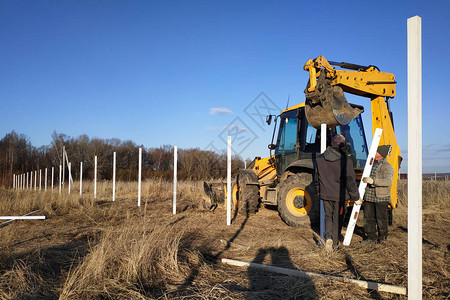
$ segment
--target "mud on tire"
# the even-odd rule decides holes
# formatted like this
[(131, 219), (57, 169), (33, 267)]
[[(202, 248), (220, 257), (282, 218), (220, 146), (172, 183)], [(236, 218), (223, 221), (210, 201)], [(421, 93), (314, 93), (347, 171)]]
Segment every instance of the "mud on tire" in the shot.
[(257, 185), (249, 184), (250, 182), (249, 178), (244, 174), (238, 174), (235, 183), (239, 185), (239, 191), (236, 192), (236, 199), (238, 203), (238, 207), (237, 208), (239, 213), (244, 214), (253, 214), (257, 212), (259, 203), (259, 189)]

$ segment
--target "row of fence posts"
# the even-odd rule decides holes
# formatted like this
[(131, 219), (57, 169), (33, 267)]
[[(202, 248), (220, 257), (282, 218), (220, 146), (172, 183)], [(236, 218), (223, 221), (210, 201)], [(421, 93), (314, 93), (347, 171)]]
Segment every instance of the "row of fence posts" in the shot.
[[(34, 179), (34, 190), (37, 191), (37, 170), (20, 174), (13, 174), (13, 189), (18, 190), (33, 190), (33, 177)], [(227, 160), (227, 225), (231, 225), (231, 137), (228, 135)], [(177, 163), (178, 159), (177, 150), (177, 145), (174, 148), (174, 163), (173, 167), (174, 171), (173, 190), (173, 214), (176, 214), (177, 175)], [(142, 167), (142, 148), (139, 148), (138, 179), (138, 206), (141, 206), (141, 189)], [(113, 155), (112, 201), (115, 201), (116, 195), (116, 151)], [(94, 198), (97, 199), (97, 155), (94, 158)], [(59, 194), (62, 193), (63, 178), (62, 174), (64, 170), (62, 165), (59, 165)], [(83, 194), (83, 184), (82, 180), (83, 172), (83, 162), (80, 162), (80, 198)], [(68, 194), (71, 194), (71, 185), (72, 181), (71, 170), (71, 164), (69, 161), (68, 166), (69, 175), (68, 186)], [(42, 169), (39, 169), (39, 193), (42, 189)], [(45, 167), (44, 190), (47, 191), (47, 185), (48, 181), (47, 174), (47, 169)], [(54, 167), (52, 167), (51, 186), (51, 190), (54, 191)]]

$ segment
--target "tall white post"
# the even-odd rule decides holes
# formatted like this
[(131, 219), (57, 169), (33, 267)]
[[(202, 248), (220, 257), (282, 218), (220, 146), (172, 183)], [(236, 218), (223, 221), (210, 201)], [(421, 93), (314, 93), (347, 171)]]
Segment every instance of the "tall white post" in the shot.
[(47, 168), (45, 168), (45, 182), (44, 187), (45, 185), (45, 191), (47, 191), (47, 180), (48, 182), (47, 177)]
[(71, 188), (71, 182), (70, 178), (71, 170), (71, 164), (69, 161), (68, 166), (69, 177), (68, 186), (68, 193), (70, 196)]
[(142, 148), (139, 148), (139, 157), (138, 174), (138, 206), (142, 205), (141, 204), (141, 181), (142, 163)]
[(95, 156), (95, 160), (94, 175), (94, 197), (96, 200), (97, 192), (97, 156)]
[(227, 151), (227, 226), (231, 225), (231, 136), (228, 136), (227, 139), (228, 144)]
[(40, 168), (39, 173), (39, 191), (41, 191), (42, 181), (42, 171)]
[(113, 196), (112, 201), (115, 201), (115, 197), (116, 183), (115, 184), (116, 180), (116, 152), (114, 152), (113, 155)]
[(59, 165), (59, 194), (61, 194), (62, 184), (62, 167), (63, 166)]
[(248, 168), (247, 167), (246, 161), (244, 161), (244, 169)]
[(174, 174), (173, 193), (173, 214), (176, 214), (176, 203), (177, 185), (177, 146), (174, 146), (174, 163), (173, 161)]
[(34, 182), (34, 189), (36, 192), (37, 188), (37, 170), (35, 171)]
[(30, 174), (30, 181), (29, 190), (32, 190), (33, 186), (33, 171), (31, 171)]
[(410, 300), (422, 299), (422, 44), (421, 19), (418, 15), (407, 20), (407, 49), (408, 115), (408, 296)]
[(51, 183), (52, 181), (51, 187), (52, 185), (52, 192), (54, 188), (54, 167), (52, 167), (52, 178)]
[[(325, 223), (325, 215), (323, 199), (320, 199), (320, 209), (319, 213), (320, 221), (320, 236), (322, 240), (322, 242), (324, 241)], [(326, 124), (321, 124), (321, 153), (324, 153), (326, 149)]]
[(15, 189), (15, 174), (13, 174), (13, 189)]
[(84, 163), (80, 162), (80, 197), (82, 197), (82, 184), (83, 168), (83, 164)]
[(28, 189), (29, 187), (29, 172), (26, 172), (26, 183), (25, 188)]

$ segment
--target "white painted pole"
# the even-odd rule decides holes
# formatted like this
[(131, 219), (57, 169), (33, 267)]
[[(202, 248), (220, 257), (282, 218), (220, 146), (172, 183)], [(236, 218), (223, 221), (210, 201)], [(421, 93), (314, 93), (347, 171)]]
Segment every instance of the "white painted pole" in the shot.
[(61, 194), (62, 184), (62, 167), (63, 166), (59, 165), (59, 194)]
[(29, 187), (29, 172), (26, 172), (26, 183), (25, 188), (28, 189)]
[(421, 19), (418, 15), (407, 20), (407, 66), (408, 70), (407, 74), (408, 90), (408, 194), (408, 296), (410, 300), (422, 299), (422, 40)]
[(52, 167), (52, 182), (51, 180), (52, 184), (52, 192), (54, 188), (54, 167)]
[(231, 136), (228, 136), (227, 139), (228, 144), (227, 151), (227, 226), (231, 225)]
[(39, 191), (41, 191), (42, 181), (42, 171), (40, 168), (39, 173)]
[(142, 148), (139, 148), (139, 158), (138, 175), (138, 206), (142, 205), (141, 204), (141, 181), (142, 163)]
[(34, 182), (34, 189), (36, 192), (37, 188), (37, 170), (35, 171)]
[(116, 183), (116, 152), (114, 152), (113, 155), (113, 196), (112, 201), (115, 201), (115, 197)]
[(0, 220), (22, 220), (39, 219), (45, 219), (45, 216), (0, 216)]
[(96, 200), (97, 194), (97, 156), (95, 156), (95, 160), (94, 175), (94, 197)]
[[(324, 241), (325, 223), (325, 216), (323, 199), (320, 199), (320, 238), (322, 239), (322, 243)], [(324, 153), (326, 149), (326, 124), (321, 124), (321, 153)]]
[(246, 161), (244, 161), (244, 169), (248, 168), (247, 167)]
[(13, 174), (13, 189), (15, 189), (15, 174)]
[(63, 146), (62, 161), (63, 165), (62, 163), (62, 185), (64, 185), (65, 175), (65, 146)]
[(82, 197), (82, 184), (83, 168), (83, 164), (84, 163), (80, 162), (80, 197)]
[(45, 182), (44, 187), (45, 185), (45, 191), (47, 191), (47, 168), (45, 168)]
[(177, 185), (177, 146), (174, 146), (174, 160), (173, 164), (174, 170), (174, 174), (173, 193), (173, 213), (175, 216), (176, 212), (176, 203)]
[(32, 190), (33, 186), (33, 171), (31, 171), (30, 174), (30, 181), (29, 190)]
[(69, 177), (68, 184), (68, 193), (70, 196), (71, 188), (71, 182), (70, 178), (71, 168), (71, 164), (69, 161), (68, 166)]

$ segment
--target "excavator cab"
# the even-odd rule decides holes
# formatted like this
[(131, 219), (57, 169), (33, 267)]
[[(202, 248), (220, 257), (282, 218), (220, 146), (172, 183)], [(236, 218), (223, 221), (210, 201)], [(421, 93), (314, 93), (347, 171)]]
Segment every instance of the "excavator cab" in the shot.
[[(275, 160), (275, 165), (279, 179), (284, 172), (292, 166), (300, 166), (308, 168), (307, 162), (311, 162), (320, 152), (321, 131), (310, 124), (306, 116), (304, 103), (283, 111), (279, 118), (279, 129), (276, 144), (274, 156)], [(346, 153), (352, 160), (356, 173), (363, 170), (368, 154), (367, 142), (365, 137), (362, 119), (360, 113), (346, 125), (338, 125), (331, 127), (327, 127), (327, 146), (329, 146), (333, 136), (337, 134), (341, 134), (345, 136), (347, 141)], [(353, 109), (362, 112), (364, 107), (352, 104), (348, 105)]]

